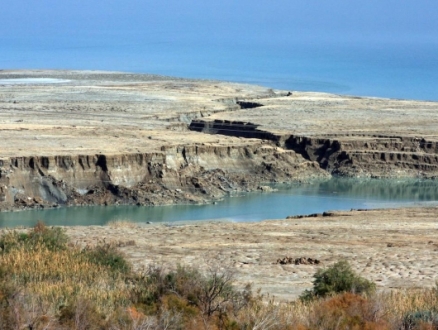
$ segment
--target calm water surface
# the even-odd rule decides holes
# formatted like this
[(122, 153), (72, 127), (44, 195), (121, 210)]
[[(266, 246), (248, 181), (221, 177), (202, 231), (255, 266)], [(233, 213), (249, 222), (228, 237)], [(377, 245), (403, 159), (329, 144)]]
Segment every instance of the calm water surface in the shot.
[(135, 222), (155, 222), (172, 223), (180, 221), (213, 220), (245, 222), (252, 222), (267, 219), (281, 219), (291, 215), (318, 213), (330, 210), (345, 210), (363, 208), (399, 207), (409, 205), (429, 204), (438, 201), (438, 182), (429, 180), (422, 181), (406, 180), (360, 180), (335, 178), (328, 181), (296, 186), (280, 186), (276, 192), (270, 193), (250, 193), (237, 197), (228, 198), (214, 205), (187, 205), (144, 207), (128, 206), (100, 206), (63, 208), (52, 210), (46, 210), (0, 213), (0, 227), (25, 226), (32, 226), (40, 219), (50, 225), (102, 225), (114, 220), (129, 220)]
[(124, 36), (102, 35), (96, 40), (90, 39), (47, 37), (37, 44), (29, 37), (15, 38), (0, 38), (2, 45), (0, 49), (0, 68), (39, 68), (104, 70), (149, 73), (190, 78), (213, 79), (255, 84), (273, 88), (306, 91), (318, 91), (341, 94), (427, 100), (437, 100), (438, 66), (438, 43), (404, 42), (396, 43), (375, 41), (362, 43), (358, 42), (347, 43), (323, 41), (316, 43), (286, 43), (282, 40), (276, 40), (272, 37), (253, 41), (240, 40), (235, 42), (228, 40), (213, 43), (203, 40), (179, 39), (165, 34), (162, 41), (133, 35)]

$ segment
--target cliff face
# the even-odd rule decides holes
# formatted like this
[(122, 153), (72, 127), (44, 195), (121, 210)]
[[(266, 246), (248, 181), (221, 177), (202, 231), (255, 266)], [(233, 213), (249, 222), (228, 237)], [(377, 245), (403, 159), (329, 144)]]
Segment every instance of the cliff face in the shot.
[(435, 177), (438, 173), (438, 163), (437, 142), (411, 137), (400, 137), (364, 135), (356, 136), (344, 136), (340, 135), (324, 138), (289, 137), (286, 141), (284, 146), (301, 154), (306, 159), (317, 161), (323, 169), (327, 170), (334, 174), (357, 177), (357, 176), (388, 177)]
[(223, 120), (193, 120), (190, 126), (190, 130), (211, 134), (220, 134), (230, 136), (268, 140), (278, 147), (293, 151), (307, 160), (318, 163), (321, 168), (333, 174), (355, 177), (436, 177), (438, 173), (438, 142), (415, 137), (367, 134), (333, 134), (305, 136), (276, 133), (259, 129), (259, 125), (247, 122)]
[(225, 195), (241, 191), (253, 190), (268, 182), (278, 182), (299, 180), (311, 177), (326, 177), (327, 173), (321, 169), (316, 162), (309, 161), (293, 151), (271, 146), (261, 142), (240, 146), (191, 145), (187, 146), (162, 147), (160, 152), (113, 155), (97, 155), (21, 157), (2, 159), (0, 169), (0, 207), (3, 209), (68, 205), (109, 204), (117, 203), (143, 205), (179, 203), (202, 203), (219, 199)]
[(225, 135), (246, 139), (240, 144), (191, 143), (184, 145), (162, 145), (154, 152), (111, 154), (5, 157), (0, 159), (0, 210), (68, 205), (121, 204), (144, 205), (187, 203), (207, 203), (237, 192), (254, 190), (269, 182), (288, 182), (304, 180), (315, 177), (327, 177), (333, 174), (355, 177), (435, 177), (438, 172), (438, 142), (413, 137), (355, 134), (342, 135), (302, 136), (275, 133), (259, 129), (257, 124), (237, 121), (224, 121), (192, 120), (189, 130), (216, 135)]
[[(115, 204), (119, 203), (144, 205), (178, 203), (206, 203), (240, 191), (254, 190), (269, 182), (288, 182), (316, 177), (327, 177), (333, 174), (356, 177), (435, 177), (438, 173), (438, 104), (433, 102), (353, 97), (321, 93), (280, 91), (258, 86), (212, 81), (205, 81), (119, 73), (34, 70), (30, 71), (0, 71), (0, 79), (30, 79), (25, 85), (0, 85), (0, 210), (61, 205)], [(32, 85), (33, 78), (55, 78), (58, 83)]]

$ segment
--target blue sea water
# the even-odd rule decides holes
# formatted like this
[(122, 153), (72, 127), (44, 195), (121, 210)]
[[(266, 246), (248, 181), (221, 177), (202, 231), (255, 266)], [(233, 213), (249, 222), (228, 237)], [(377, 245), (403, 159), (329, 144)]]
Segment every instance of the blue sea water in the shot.
[(215, 79), (257, 84), (286, 90), (320, 91), (354, 95), (429, 100), (438, 100), (438, 2), (430, 0), (379, 1), (375, 0), (355, 2), (345, 0), (319, 1), (278, 0), (273, 3), (267, 0), (206, 2), (194, 0), (167, 0), (160, 2), (149, 0), (98, 0), (92, 1), (17, 0), (3, 3), (0, 9), (0, 69), (80, 69), (136, 72), (193, 78)]
[(255, 84), (281, 89), (308, 91), (318, 91), (354, 95), (427, 100), (438, 100), (438, 44), (405, 42), (389, 43), (382, 42), (350, 43), (323, 41), (316, 43), (293, 42), (289, 43), (281, 40), (259, 39), (251, 41), (232, 42), (228, 40), (210, 43), (203, 40), (180, 40), (164, 36), (163, 41), (146, 39), (133, 35), (116, 38), (109, 33), (95, 39), (83, 38), (65, 39), (64, 37), (40, 36), (39, 43), (26, 37), (18, 38), (4, 38), (0, 50), (1, 69), (33, 68), (78, 69), (120, 71), (147, 73), (191, 78), (214, 79)]

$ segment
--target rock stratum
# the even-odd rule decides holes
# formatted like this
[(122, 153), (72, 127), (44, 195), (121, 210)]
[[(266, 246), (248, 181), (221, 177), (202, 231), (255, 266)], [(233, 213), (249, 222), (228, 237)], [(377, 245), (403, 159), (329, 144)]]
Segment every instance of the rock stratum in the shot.
[(212, 81), (191, 80), (157, 76), (93, 71), (34, 71), (0, 71), (0, 210), (49, 207), (69, 205), (120, 204), (145, 205), (210, 202), (237, 192), (254, 190), (273, 182), (290, 182), (328, 177), (334, 174), (355, 177), (435, 177), (438, 172), (438, 103), (345, 96), (320, 93), (280, 91), (258, 86)]

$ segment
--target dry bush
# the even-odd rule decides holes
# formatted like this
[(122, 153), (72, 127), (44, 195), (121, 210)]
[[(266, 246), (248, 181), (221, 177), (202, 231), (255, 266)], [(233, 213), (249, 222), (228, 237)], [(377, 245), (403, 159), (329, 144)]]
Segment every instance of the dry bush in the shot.
[(32, 249), (36, 246), (44, 247), (52, 251), (59, 250), (63, 250), (67, 248), (68, 238), (64, 230), (58, 227), (46, 227), (45, 224), (39, 221), (32, 230), (22, 231), (15, 231), (17, 230), (8, 231), (0, 237), (0, 248), (3, 253), (7, 252), (16, 248), (21, 248)]
[[(110, 315), (120, 306), (129, 306), (130, 287), (126, 280), (126, 273), (119, 268), (124, 263), (118, 262), (118, 254), (114, 251), (94, 249), (81, 250), (67, 247), (67, 238), (61, 229), (45, 227), (43, 223), (38, 223), (33, 229), (26, 232), (9, 231), (0, 238), (2, 250), (0, 254), (0, 329), (21, 328), (25, 325), (33, 329), (62, 327), (57, 321), (62, 316), (69, 328), (80, 329), (79, 323), (97, 324), (97, 319)], [(95, 315), (100, 316), (94, 320)], [(73, 319), (78, 320), (73, 323)]]
[(345, 293), (326, 299), (322, 299), (313, 303), (313, 309), (309, 315), (307, 326), (311, 329), (367, 329), (372, 330), (388, 329), (388, 324), (382, 320), (377, 320), (374, 316), (373, 309), (373, 305), (366, 297), (351, 293)]
[[(275, 312), (279, 321), (283, 326), (273, 327), (273, 329), (287, 329), (286, 324), (293, 325), (291, 329), (346, 329), (405, 330), (438, 329), (438, 295), (436, 289), (412, 290), (399, 290), (391, 292), (380, 292), (367, 296), (350, 293), (344, 293), (326, 298), (315, 299), (307, 302), (298, 301), (291, 304), (284, 304)], [(272, 315), (272, 306), (267, 305), (264, 309), (266, 316), (254, 314), (258, 309), (251, 306), (247, 312), (256, 318), (263, 319)]]
[[(38, 224), (34, 229), (26, 232), (8, 232), (0, 238), (0, 329), (72, 329), (183, 330), (215, 329), (238, 330), (242, 329), (291, 330), (333, 329), (370, 330), (396, 329), (401, 330), (438, 329), (438, 289), (430, 289), (372, 293), (367, 295), (345, 292), (327, 297), (320, 297), (316, 294), (309, 300), (300, 300), (290, 303), (279, 303), (258, 293), (254, 294), (249, 286), (240, 291), (233, 287), (234, 277), (233, 268), (225, 263), (207, 266), (207, 270), (203, 272), (196, 268), (179, 266), (174, 270), (167, 271), (162, 267), (151, 267), (144, 274), (137, 274), (113, 245), (109, 244), (81, 250), (76, 247), (67, 247), (65, 234), (61, 230)], [(334, 273), (318, 272), (318, 289), (337, 289), (336, 274), (341, 273), (342, 288), (360, 287), (367, 288), (372, 287), (362, 280), (358, 281), (347, 264), (339, 264)]]
[(89, 261), (81, 251), (75, 250), (50, 251), (42, 247), (31, 251), (21, 248), (0, 256), (0, 267), (3, 273), (3, 281), (7, 281), (9, 285), (19, 288), (27, 294), (35, 296), (57, 308), (61, 306), (70, 304), (74, 298), (80, 296), (95, 302), (99, 311), (108, 313), (108, 309), (125, 303), (129, 296), (128, 288), (122, 276), (108, 271), (108, 267), (102, 266)]
[(251, 296), (250, 287), (240, 291), (233, 288), (234, 273), (228, 269), (222, 269), (210, 266), (205, 274), (194, 268), (178, 266), (176, 270), (170, 271), (165, 271), (160, 267), (151, 267), (145, 275), (136, 283), (133, 292), (132, 301), (147, 315), (161, 315), (166, 312), (167, 318), (177, 316), (184, 322), (184, 329), (198, 329), (202, 324), (202, 328), (229, 328), (236, 315), (246, 306)]
[[(386, 319), (393, 329), (399, 329), (408, 330), (420, 327), (420, 323), (423, 323), (422, 328), (426, 329), (428, 327), (434, 325), (434, 329), (438, 328), (438, 299), (438, 293), (436, 288), (431, 289), (416, 289), (398, 290), (385, 293), (378, 293), (370, 298), (380, 318)], [(436, 321), (432, 322), (434, 318)]]
[(59, 323), (59, 327), (66, 329), (85, 330), (100, 329), (106, 325), (104, 314), (98, 312), (96, 305), (94, 302), (79, 297), (72, 303), (66, 306), (63, 306), (60, 310), (58, 319)]
[(254, 300), (243, 310), (239, 314), (238, 318), (236, 323), (247, 328), (255, 330), (282, 329), (287, 329), (292, 325), (288, 321), (281, 305), (278, 305), (272, 302), (265, 303), (260, 300)]

